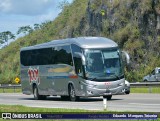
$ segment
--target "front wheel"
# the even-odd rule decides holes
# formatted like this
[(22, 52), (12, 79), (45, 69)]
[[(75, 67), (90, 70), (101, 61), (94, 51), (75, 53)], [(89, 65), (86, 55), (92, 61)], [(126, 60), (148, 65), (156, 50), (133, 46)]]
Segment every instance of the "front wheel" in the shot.
[(73, 86), (74, 85), (69, 85), (69, 93), (70, 101), (76, 101), (80, 98), (77, 96), (76, 95), (75, 90)]
[(113, 95), (106, 95), (108, 96), (103, 96), (103, 98), (107, 98), (107, 100), (111, 100), (112, 96)]
[(129, 94), (130, 94), (130, 91), (127, 91), (124, 93)]

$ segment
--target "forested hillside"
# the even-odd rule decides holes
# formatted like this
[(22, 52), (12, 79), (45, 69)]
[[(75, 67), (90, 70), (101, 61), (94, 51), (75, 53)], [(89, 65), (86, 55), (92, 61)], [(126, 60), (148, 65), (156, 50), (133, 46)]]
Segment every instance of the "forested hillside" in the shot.
[(131, 64), (130, 69), (126, 70), (126, 74), (127, 80), (132, 81), (142, 81), (142, 77), (150, 72), (154, 68), (160, 66), (160, 0), (74, 0), (74, 2), (70, 5), (65, 6), (62, 11), (56, 19), (52, 22), (48, 22), (44, 27), (29, 34), (23, 37), (18, 39), (10, 44), (6, 47), (0, 50), (0, 83), (13, 83), (15, 78), (20, 76), (19, 51), (21, 47), (33, 45), (53, 40), (71, 37), (88, 36), (101, 36), (113, 39), (115, 41), (119, 44), (120, 48), (126, 51), (130, 54), (131, 58)]

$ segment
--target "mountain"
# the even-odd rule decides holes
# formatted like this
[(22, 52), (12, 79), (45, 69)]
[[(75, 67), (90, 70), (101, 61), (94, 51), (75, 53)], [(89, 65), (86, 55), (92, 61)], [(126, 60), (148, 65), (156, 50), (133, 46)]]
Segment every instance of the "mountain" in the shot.
[(75, 0), (70, 6), (65, 6), (63, 10), (59, 15), (53, 22), (49, 22), (41, 29), (33, 32), (25, 36), (20, 38), (13, 42), (7, 47), (0, 50), (0, 83), (13, 83), (15, 78), (20, 76), (20, 71), (19, 56), (20, 48), (23, 47), (37, 44), (50, 41), (56, 39), (84, 36), (101, 36), (109, 38), (117, 42), (122, 50), (128, 51), (131, 57), (131, 64), (129, 69), (126, 69), (126, 76), (127, 80), (132, 81), (142, 81), (143, 76), (147, 74), (152, 71), (155, 67), (160, 67), (160, 1), (158, 0), (100, 0)]

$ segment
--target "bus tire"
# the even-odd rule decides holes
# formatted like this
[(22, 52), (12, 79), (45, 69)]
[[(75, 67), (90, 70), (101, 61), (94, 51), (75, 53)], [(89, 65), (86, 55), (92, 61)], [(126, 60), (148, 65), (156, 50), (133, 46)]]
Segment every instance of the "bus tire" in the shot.
[(65, 101), (68, 101), (69, 100), (69, 96), (61, 96), (61, 99)]
[(70, 101), (76, 101), (80, 99), (78, 98), (80, 97), (76, 96), (75, 90), (72, 84), (70, 84), (69, 87), (69, 95)]
[(111, 100), (112, 96), (113, 95), (106, 95), (108, 96), (103, 96), (103, 98), (107, 98), (107, 100)]
[(130, 94), (130, 91), (127, 91), (124, 93), (129, 94)]
[(34, 96), (34, 99), (37, 100), (41, 100), (46, 99), (46, 96), (44, 95), (39, 95), (37, 86), (35, 84), (33, 92)]

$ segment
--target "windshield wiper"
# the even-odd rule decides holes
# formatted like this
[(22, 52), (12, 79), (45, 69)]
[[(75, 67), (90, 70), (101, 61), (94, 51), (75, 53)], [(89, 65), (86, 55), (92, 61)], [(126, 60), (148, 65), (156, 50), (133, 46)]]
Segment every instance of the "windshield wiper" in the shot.
[(119, 76), (115, 74), (111, 75), (114, 76), (120, 80), (122, 78), (119, 78), (123, 75)]
[(118, 75), (114, 74), (113, 75), (120, 80), (120, 77)]

